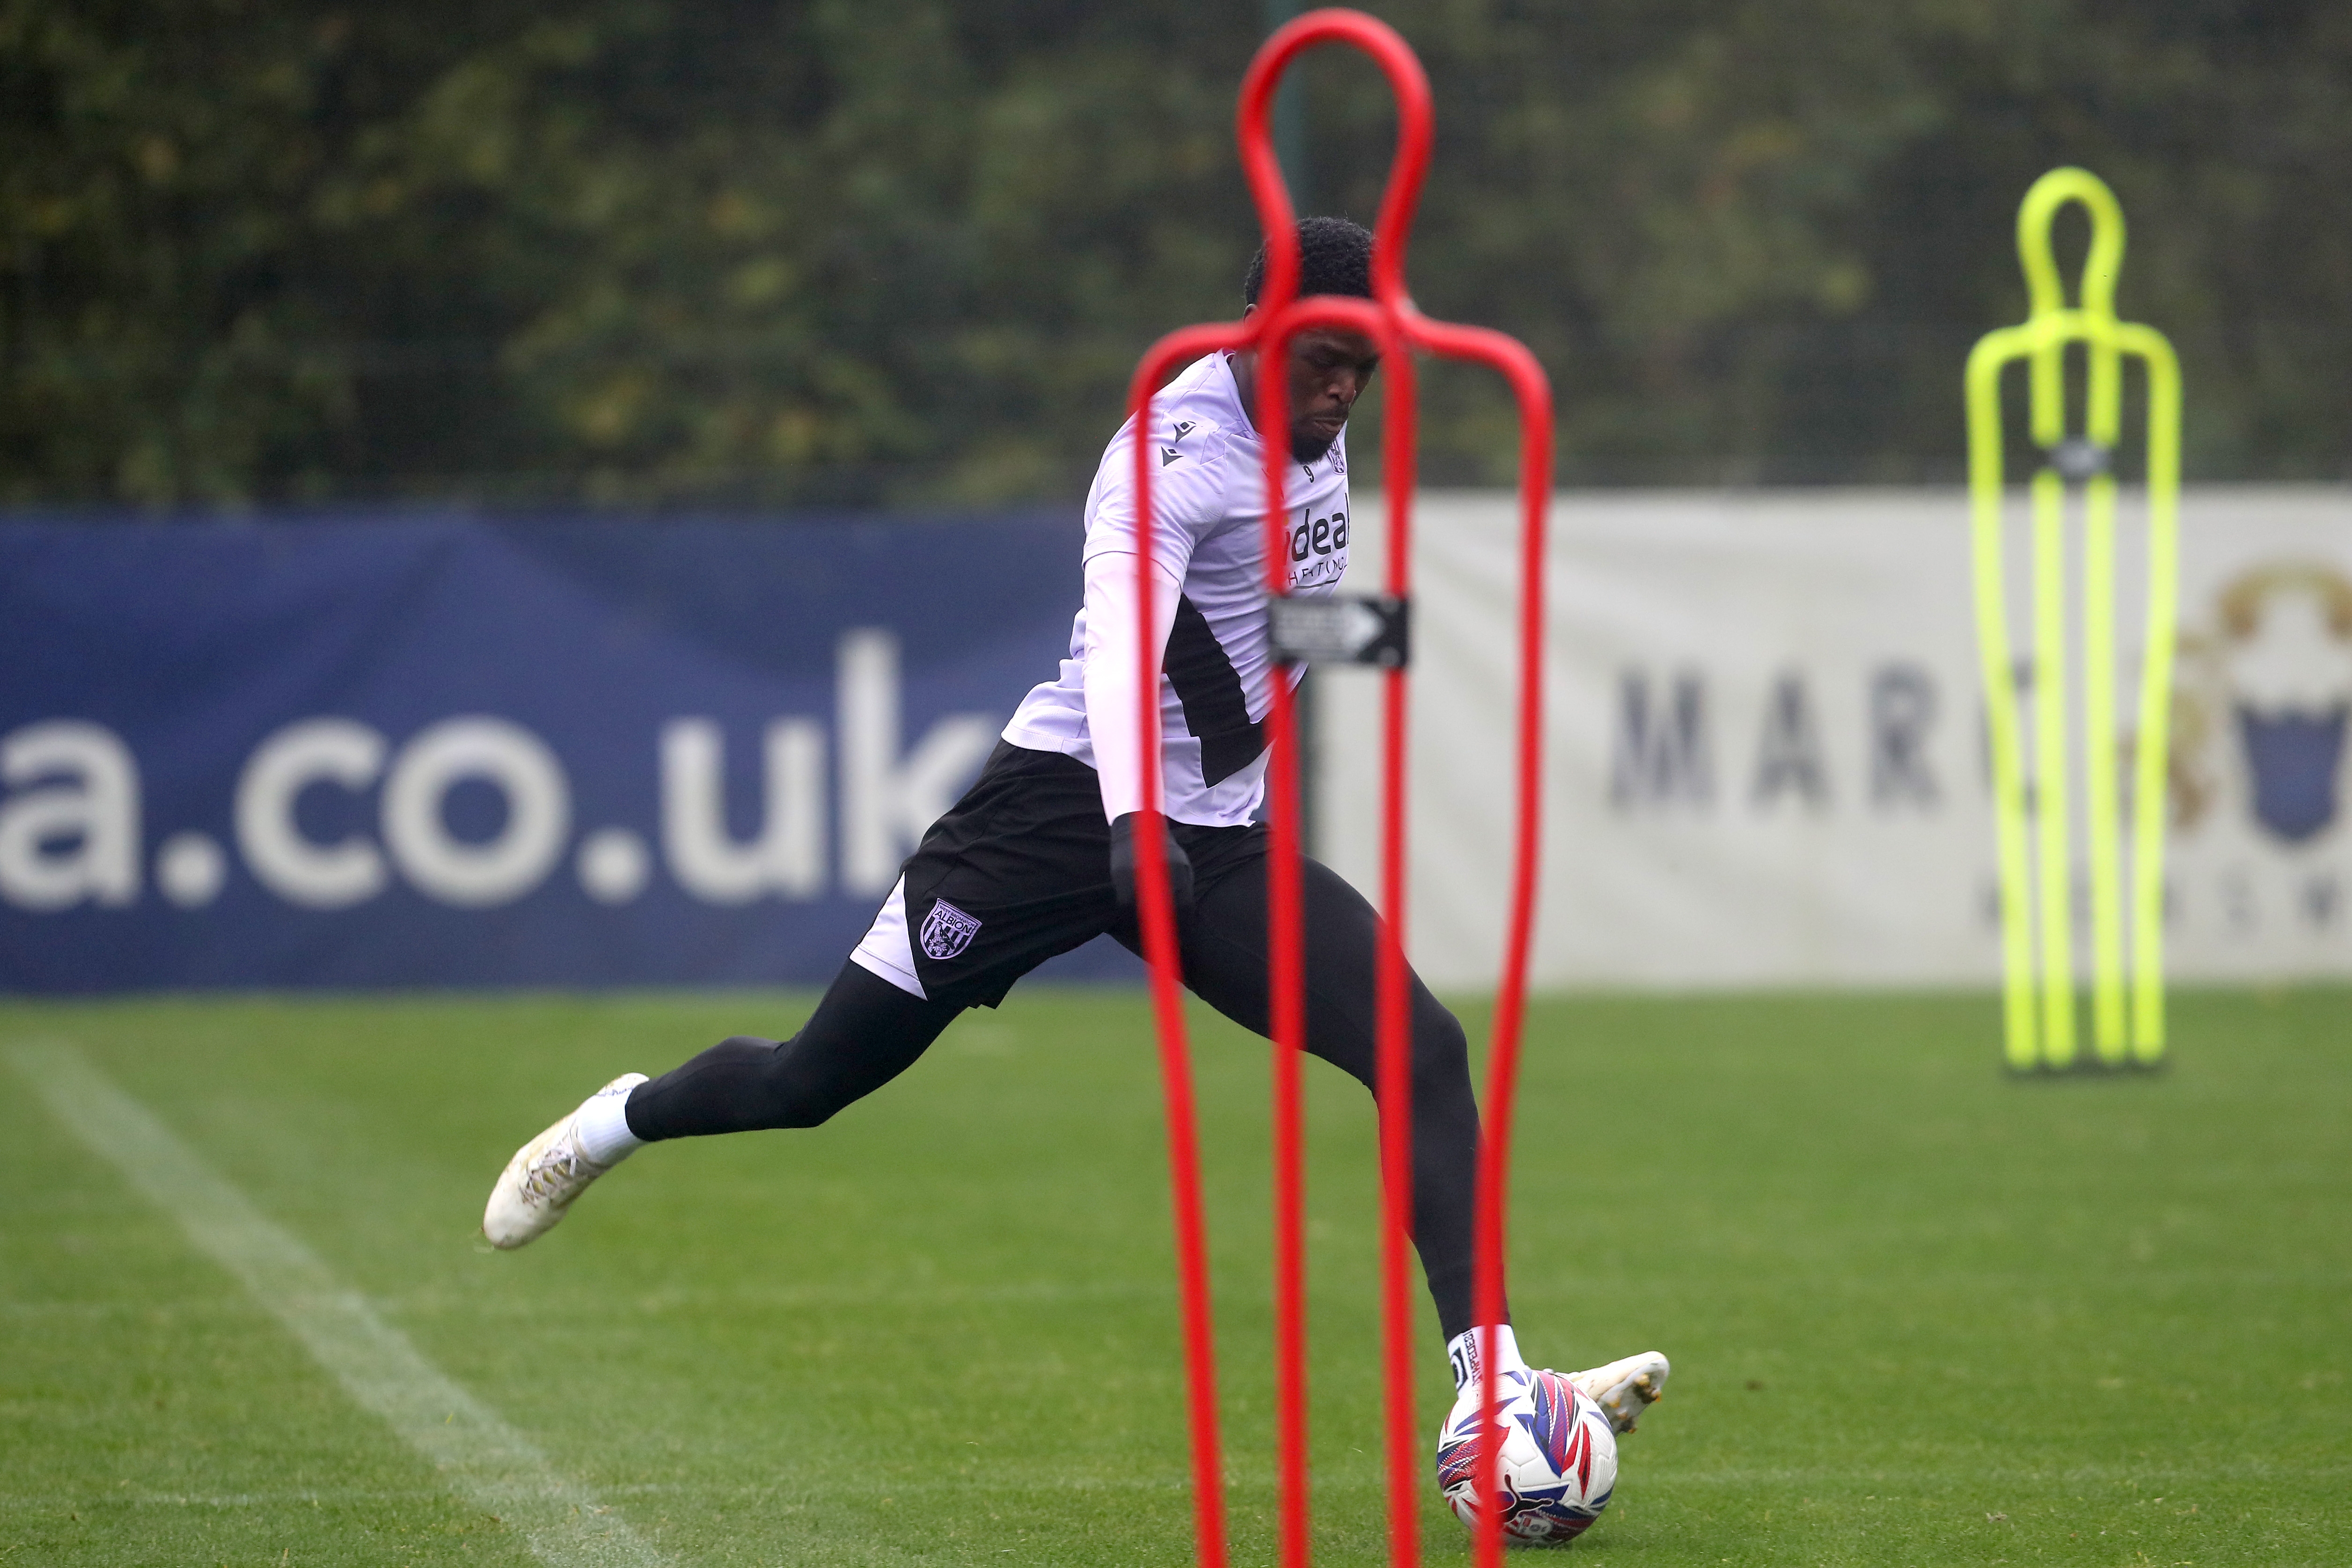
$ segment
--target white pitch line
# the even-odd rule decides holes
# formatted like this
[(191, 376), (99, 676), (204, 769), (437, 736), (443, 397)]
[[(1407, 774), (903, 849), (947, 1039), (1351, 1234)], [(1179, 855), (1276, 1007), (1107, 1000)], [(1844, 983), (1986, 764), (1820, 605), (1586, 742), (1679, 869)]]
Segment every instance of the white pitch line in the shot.
[(440, 1471), (452, 1490), (520, 1531), (535, 1554), (554, 1568), (658, 1568), (664, 1560), (586, 1489), (559, 1473), (535, 1444), (431, 1363), (296, 1237), (264, 1215), (142, 1106), (120, 1090), (68, 1044), (42, 1040), (12, 1048), (12, 1062), (59, 1121), (152, 1203), (176, 1219), (194, 1245), (222, 1266), (289, 1329), (358, 1404), (377, 1415)]

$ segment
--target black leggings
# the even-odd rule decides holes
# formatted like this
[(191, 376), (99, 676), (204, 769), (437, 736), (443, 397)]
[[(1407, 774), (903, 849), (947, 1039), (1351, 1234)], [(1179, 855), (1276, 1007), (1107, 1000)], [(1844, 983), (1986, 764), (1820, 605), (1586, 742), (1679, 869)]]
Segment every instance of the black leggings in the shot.
[[(961, 1005), (918, 998), (850, 962), (844, 967), (798, 1035), (784, 1043), (741, 1036), (726, 1040), (633, 1092), (625, 1110), (633, 1132), (649, 1142), (686, 1136), (818, 1125), (909, 1068), (961, 1009)], [(1479, 1126), (1462, 1026), (1415, 976), (1412, 980), (1414, 1237), (1444, 1333), (1449, 1340), (1472, 1326), (1472, 1200)], [(1369, 902), (1335, 873), (1310, 859), (1305, 866), (1307, 1050), (1373, 1089), (1375, 1082), (1375, 961), (1378, 917)], [(1217, 880), (1202, 891), (1184, 952), (1186, 984), (1223, 1016), (1262, 1036), (1268, 1032), (1266, 889), (1261, 864)], [(1113, 931), (1131, 949), (1133, 932)]]

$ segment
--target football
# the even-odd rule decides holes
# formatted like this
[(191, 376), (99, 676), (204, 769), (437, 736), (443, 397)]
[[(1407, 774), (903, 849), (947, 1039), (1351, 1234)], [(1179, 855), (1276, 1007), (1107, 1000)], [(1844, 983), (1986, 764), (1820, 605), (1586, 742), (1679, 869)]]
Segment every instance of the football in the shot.
[[(1517, 1545), (1566, 1544), (1588, 1528), (1610, 1501), (1619, 1462), (1614, 1433), (1605, 1414), (1567, 1378), (1551, 1371), (1504, 1372), (1497, 1380), (1497, 1421), (1504, 1433), (1496, 1470), (1505, 1540)], [(1466, 1528), (1476, 1528), (1478, 1503), (1475, 1477), (1481, 1392), (1475, 1382), (1462, 1394), (1440, 1434), (1436, 1460), (1438, 1483), (1447, 1502)]]

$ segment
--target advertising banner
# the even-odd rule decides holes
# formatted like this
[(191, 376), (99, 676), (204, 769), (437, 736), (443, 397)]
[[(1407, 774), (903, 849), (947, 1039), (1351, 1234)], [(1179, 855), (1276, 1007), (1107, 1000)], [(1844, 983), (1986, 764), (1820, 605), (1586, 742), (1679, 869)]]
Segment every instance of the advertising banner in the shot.
[[(2000, 975), (1994, 857), (1965, 495), (1957, 491), (1562, 494), (1552, 511), (1547, 831), (1535, 979), (1549, 986), (1998, 985)], [(2352, 974), (2352, 769), (2344, 759), (2352, 705), (2352, 493), (2340, 489), (2204, 488), (2183, 496), (2178, 670), (2171, 726), (2167, 910), (2171, 974), (2185, 982)], [(1417, 513), (1411, 814), (1412, 954), (1433, 984), (1489, 988), (1497, 971), (1508, 845), (1516, 521), (1506, 496), (1425, 496)], [(1320, 673), (1318, 828), (1324, 857), (1364, 888), (1377, 887), (1377, 678), (1343, 669)], [(2135, 714), (2145, 595), (2139, 520), (2126, 494), (2116, 618), (2124, 711)], [(2011, 634), (2023, 684), (2032, 647), (2022, 515), (2008, 538)], [(1360, 506), (1349, 587), (1370, 591), (1386, 546), (1378, 509)], [(2082, 882), (2085, 816), (2076, 799), (2074, 842)], [(2087, 953), (2087, 895), (2078, 888), (2079, 953)], [(2114, 737), (2128, 781), (2132, 735)], [(2081, 596), (2080, 561), (2070, 562), (2070, 596)]]
[[(7, 522), (0, 536), (0, 985), (23, 993), (208, 986), (562, 985), (823, 983), (840, 965), (920, 832), (972, 775), (1020, 696), (1062, 658), (1079, 587), (1074, 516), (979, 520), (688, 522), (348, 519), (248, 524)], [(1554, 511), (1547, 849), (1536, 977), (1547, 986), (1991, 984), (1999, 978), (1993, 858), (1963, 497), (1957, 492), (1562, 495)], [(2176, 978), (2245, 980), (2352, 973), (2352, 497), (2338, 489), (2192, 489), (2184, 499), (2179, 667), (2171, 735), (2168, 942)], [(1513, 522), (1507, 497), (1454, 493), (1423, 498), (1413, 616), (1413, 957), (1434, 984), (1482, 990), (1496, 973), (1507, 847)], [(1318, 673), (1318, 852), (1365, 889), (1375, 887), (1377, 677)], [(2125, 692), (2137, 681), (2141, 589), (2129, 515), (2118, 610)], [(1063, 976), (1133, 976), (1127, 955), (1101, 942), (1051, 969)], [(2022, 522), (2011, 539), (2014, 652), (2030, 658)], [(1352, 579), (1383, 558), (1379, 502), (1359, 504)]]
[[(1081, 589), (1074, 515), (948, 521), (712, 522), (335, 520), (261, 524), (10, 521), (0, 537), (0, 986), (31, 993), (196, 986), (572, 985), (823, 983), (846, 957), (920, 833), (973, 776), (1024, 691), (1056, 670)], [(1112, 949), (1064, 963), (1063, 974), (1132, 971)]]

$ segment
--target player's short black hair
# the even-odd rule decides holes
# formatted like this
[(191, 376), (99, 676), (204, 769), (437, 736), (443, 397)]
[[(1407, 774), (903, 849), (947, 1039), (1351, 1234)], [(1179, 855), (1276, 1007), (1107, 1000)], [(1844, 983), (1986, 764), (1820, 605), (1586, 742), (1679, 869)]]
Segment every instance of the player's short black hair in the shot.
[[(1311, 216), (1298, 220), (1297, 229), (1300, 257), (1299, 295), (1340, 295), (1370, 298), (1372, 290), (1369, 275), (1373, 237), (1362, 226), (1340, 216)], [(1267, 250), (1262, 243), (1250, 266), (1244, 281), (1244, 299), (1246, 305), (1257, 304), (1267, 268)]]

